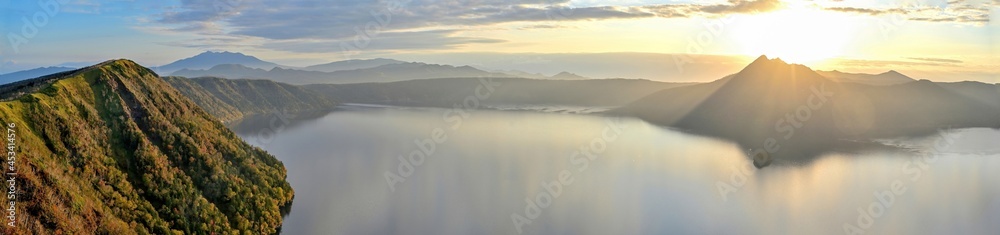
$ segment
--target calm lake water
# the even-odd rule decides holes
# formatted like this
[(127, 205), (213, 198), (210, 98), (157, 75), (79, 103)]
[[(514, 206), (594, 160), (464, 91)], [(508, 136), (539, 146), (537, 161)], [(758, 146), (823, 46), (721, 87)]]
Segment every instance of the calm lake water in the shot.
[[(966, 129), (943, 132), (935, 136), (881, 141), (906, 150), (876, 150), (855, 154), (828, 154), (812, 162), (797, 164), (779, 163), (756, 171), (735, 143), (687, 134), (637, 120), (583, 115), (479, 110), (456, 114), (443, 109), (383, 107), (346, 107), (309, 121), (288, 121), (280, 115), (263, 116), (266, 121), (234, 128), (246, 141), (265, 149), (284, 162), (297, 197), (283, 225), (283, 234), (523, 234), (846, 234), (844, 229), (872, 234), (997, 234), (1000, 229), (1000, 131), (992, 129)], [(406, 160), (416, 150), (414, 161)]]

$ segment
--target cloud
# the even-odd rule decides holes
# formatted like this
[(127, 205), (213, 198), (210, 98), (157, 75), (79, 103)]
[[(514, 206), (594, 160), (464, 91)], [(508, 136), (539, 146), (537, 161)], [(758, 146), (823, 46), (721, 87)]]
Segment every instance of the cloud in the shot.
[(834, 59), (833, 62), (840, 66), (874, 68), (908, 68), (932, 66), (935, 67), (962, 67), (955, 63), (940, 61), (929, 61), (919, 62), (907, 61), (885, 60), (872, 60), (850, 59)]
[(430, 27), (450, 27), (479, 26), (513, 22), (569, 21), (626, 18), (644, 18), (657, 16), (638, 7), (602, 7), (570, 8), (562, 6), (508, 5), (485, 4), (479, 5), (460, 5), (452, 7), (443, 7), (438, 4), (422, 4), (415, 1), (395, 13), (387, 7), (365, 3), (359, 3), (364, 6), (325, 6), (297, 5), (293, 2), (275, 2), (266, 7), (246, 9), (226, 20), (236, 34), (274, 39), (317, 38), (339, 38), (355, 36), (360, 31), (370, 29), (393, 30), (406, 30)]
[[(984, 25), (990, 21), (990, 3), (973, 2), (961, 0), (950, 0), (952, 1), (942, 2), (935, 4), (911, 4), (886, 8), (868, 8), (846, 7), (826, 7), (824, 10), (848, 13), (871, 15), (879, 15), (896, 14), (905, 16), (907, 20), (915, 21), (965, 23), (979, 25)], [(1000, 0), (994, 0), (992, 5), (996, 6)]]
[(959, 60), (949, 59), (939, 58), (919, 57), (908, 57), (908, 59), (922, 61), (934, 62), (953, 63), (963, 63), (963, 61)]
[[(310, 50), (290, 44), (299, 43), (327, 45), (333, 42), (352, 40), (359, 35), (371, 36), (377, 34), (376, 41), (385, 44), (396, 44), (395, 48), (384, 46), (371, 48), (394, 49), (425, 47), (429, 49), (453, 48), (464, 44), (500, 42), (494, 39), (463, 37), (456, 31), (437, 31), (442, 30), (455, 30), (517, 22), (556, 26), (555, 22), (641, 18), (667, 18), (700, 16), (711, 17), (727, 14), (753, 13), (771, 11), (781, 7), (780, 0), (730, 0), (722, 4), (664, 4), (660, 5), (571, 7), (569, 0), (346, 0), (331, 1), (305, 0), (270, 1), (262, 0), (182, 0), (180, 6), (161, 13), (155, 22), (162, 25), (173, 25), (165, 30), (212, 36), (224, 34), (237, 37), (249, 37), (272, 40), (264, 46), (293, 51)], [(420, 42), (404, 41), (388, 42), (393, 39), (405, 40), (412, 39), (415, 35), (439, 41)], [(547, 26), (516, 28), (526, 30), (543, 28)]]
[(194, 48), (201, 50), (223, 50), (233, 48), (256, 48), (262, 43), (252, 38), (227, 36), (223, 35), (218, 36), (209, 36), (193, 39), (188, 39), (177, 41), (159, 42), (158, 44), (162, 45), (179, 47)]
[(243, 8), (249, 6), (243, 4), (244, 0), (181, 0), (180, 10), (170, 11), (164, 12), (160, 17), (159, 23), (181, 23), (185, 24), (190, 23), (204, 23), (219, 20), (239, 13)]
[(429, 31), (399, 32), (389, 32), (380, 34), (378, 37), (366, 38), (303, 40), (294, 39), (290, 40), (275, 40), (263, 44), (262, 47), (277, 50), (304, 53), (320, 53), (339, 52), (353, 53), (357, 50), (375, 51), (396, 50), (445, 49), (456, 48), (466, 44), (497, 43), (506, 42), (503, 40), (475, 37), (458, 36), (459, 30), (431, 30)]
[[(312, 48), (324, 48), (318, 51), (337, 51), (341, 42), (353, 40), (360, 36), (373, 38), (372, 46), (365, 50), (438, 49), (456, 48), (462, 45), (503, 42), (496, 39), (462, 36), (461, 31), (509, 23), (525, 23), (520, 27), (505, 27), (512, 30), (533, 30), (559, 28), (562, 22), (607, 20), (612, 19), (718, 17), (733, 14), (753, 14), (779, 10), (785, 6), (782, 0), (729, 0), (719, 3), (705, 4), (687, 3), (619, 6), (601, 5), (577, 6), (566, 0), (342, 0), (335, 1), (301, 0), (268, 1), (264, 0), (182, 0), (180, 5), (159, 13), (154, 21), (163, 30), (193, 34), (208, 38), (229, 37), (258, 39), (267, 48), (300, 52), (314, 52)], [(914, 21), (984, 24), (989, 21), (989, 7), (962, 0), (942, 1), (931, 5), (889, 6), (881, 8), (854, 8), (844, 1), (832, 1), (838, 6), (826, 6), (826, 10), (853, 14), (874, 15), (900, 14)], [(194, 46), (181, 42), (173, 42), (169, 44)], [(312, 46), (295, 46), (296, 42)], [(418, 39), (431, 41), (413, 42)], [(327, 45), (338, 45), (332, 48)]]
[(825, 8), (826, 10), (833, 11), (851, 13), (865, 14), (872, 15), (879, 15), (893, 13), (904, 13), (906, 12), (900, 9), (872, 9), (866, 8), (844, 7), (828, 7), (830, 8)]
[(733, 13), (752, 13), (773, 11), (782, 7), (782, 4), (780, 0), (758, 0), (754, 1), (740, 0), (729, 0), (729, 4), (723, 4), (700, 7), (703, 12), (720, 14)]
[(554, 24), (536, 24), (535, 25), (531, 25), (519, 27), (517, 28), (523, 30), (546, 29), (559, 29), (576, 28), (576, 27)]

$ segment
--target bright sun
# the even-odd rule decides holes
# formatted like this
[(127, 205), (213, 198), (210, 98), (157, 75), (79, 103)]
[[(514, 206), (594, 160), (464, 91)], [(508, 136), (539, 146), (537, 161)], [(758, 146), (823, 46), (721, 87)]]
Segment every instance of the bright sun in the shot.
[(850, 18), (840, 14), (803, 7), (790, 7), (779, 11), (762, 14), (746, 16), (737, 20), (734, 29), (735, 39), (741, 47), (744, 53), (750, 56), (757, 56), (765, 54), (771, 57), (779, 57), (786, 61), (797, 63), (811, 63), (818, 62), (841, 55), (845, 47), (850, 41), (855, 32)]

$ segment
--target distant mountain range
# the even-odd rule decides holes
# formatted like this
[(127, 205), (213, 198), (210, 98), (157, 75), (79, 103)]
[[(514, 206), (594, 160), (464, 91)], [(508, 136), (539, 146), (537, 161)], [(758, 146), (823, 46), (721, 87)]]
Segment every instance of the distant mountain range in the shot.
[(383, 58), (346, 60), (302, 67), (285, 66), (261, 60), (255, 57), (239, 53), (225, 52), (205, 52), (193, 57), (180, 60), (154, 69), (162, 75), (190, 77), (218, 77), (234, 79), (268, 79), (291, 84), (335, 84), (377, 82), (389, 82), (419, 79), (462, 77), (516, 77), (542, 79), (571, 80), (591, 79), (569, 72), (562, 72), (551, 76), (514, 70), (506, 71), (487, 71), (469, 66), (455, 66), (403, 61)]
[(246, 67), (264, 69), (271, 69), (275, 67), (285, 67), (275, 63), (264, 61), (253, 56), (246, 55), (241, 53), (227, 52), (214, 52), (208, 51), (189, 58), (182, 59), (162, 66), (151, 68), (159, 74), (170, 74), (176, 71), (184, 69), (208, 69), (221, 64), (238, 64)]
[(46, 75), (67, 71), (76, 69), (71, 67), (42, 67), (33, 69), (14, 72), (0, 75), (0, 84), (6, 84), (27, 79), (39, 77)]
[[(291, 84), (335, 84), (377, 82), (390, 82), (417, 79), (460, 77), (515, 77), (539, 79), (570, 80), (592, 79), (587, 77), (564, 71), (551, 76), (514, 70), (485, 70), (468, 66), (440, 65), (381, 58), (346, 60), (301, 67), (286, 66), (263, 60), (253, 56), (235, 52), (217, 52), (208, 51), (183, 59), (158, 67), (150, 67), (160, 75), (192, 77), (219, 77), (233, 79), (249, 78), (254, 79), (268, 79)], [(8, 83), (62, 71), (70, 70), (74, 67), (58, 66), (21, 71), (0, 76), (0, 83)]]
[(407, 63), (404, 61), (395, 60), (391, 59), (378, 58), (374, 59), (362, 59), (339, 61), (323, 64), (309, 66), (301, 68), (300, 70), (326, 72), (332, 72), (346, 70), (367, 69), (385, 65)]
[(428, 79), (383, 83), (339, 84), (320, 84), (303, 86), (340, 102), (435, 107), (451, 107), (456, 104), (462, 104), (467, 97), (475, 94), (477, 87), (485, 83), (493, 85), (489, 98), (480, 100), (483, 105), (548, 105), (571, 106), (614, 107), (626, 104), (652, 93), (665, 89), (690, 85), (690, 83), (668, 83), (636, 79), (551, 80), (516, 78), (444, 78), (440, 79)]
[(567, 72), (564, 71), (550, 77), (549, 76), (550, 79), (559, 80), (582, 80), (589, 79), (591, 78), (584, 77), (573, 73)]
[(408, 62), (402, 63), (386, 64), (371, 68), (327, 72), (309, 71), (297, 69), (275, 68), (268, 70), (259, 69), (235, 64), (218, 65), (206, 70), (196, 70), (186, 69), (175, 72), (171, 76), (196, 77), (221, 77), (233, 79), (247, 78), (258, 79), (267, 79), (290, 84), (335, 84), (381, 82), (390, 82), (419, 79), (462, 77), (514, 77), (506, 74), (486, 72), (469, 66), (454, 66)]
[(323, 112), (331, 110), (335, 107), (336, 103), (317, 93), (297, 86), (266, 80), (230, 79), (211, 77), (189, 78), (169, 76), (162, 79), (221, 121), (228, 122), (244, 118), (252, 115), (273, 113), (293, 115), (302, 112)]
[(884, 73), (878, 74), (848, 73), (846, 73), (834, 70), (835, 71), (815, 71), (819, 74), (830, 79), (830, 80), (838, 82), (849, 82), (879, 86), (894, 85), (912, 82), (916, 81), (916, 80), (893, 70)]
[(511, 75), (514, 77), (524, 78), (537, 79), (546, 79), (550, 77), (540, 73), (532, 73), (516, 70), (490, 70), (489, 72), (506, 74)]
[[(771, 162), (766, 159), (795, 160), (808, 160), (822, 153), (861, 143), (856, 141), (873, 138), (928, 134), (943, 128), (980, 127), (1000, 128), (1000, 87), (996, 84), (973, 82), (951, 83), (937, 83), (924, 80), (893, 85), (879, 81), (877, 86), (853, 82), (836, 82), (849, 79), (830, 79), (802, 65), (788, 64), (778, 59), (769, 59), (762, 56), (738, 73), (713, 82), (669, 89), (657, 92), (611, 112), (615, 114), (634, 116), (659, 124), (674, 127), (689, 132), (733, 140), (754, 150), (755, 163), (760, 167)], [(863, 77), (899, 81), (903, 80), (898, 73), (889, 73)]]
[(259, 79), (268, 76), (269, 69), (252, 68), (238, 64), (219, 64), (221, 65), (216, 65), (206, 70), (196, 69), (182, 69), (170, 74), (170, 76), (179, 76), (192, 78), (199, 77), (221, 77), (233, 79), (250, 78), (255, 78)]

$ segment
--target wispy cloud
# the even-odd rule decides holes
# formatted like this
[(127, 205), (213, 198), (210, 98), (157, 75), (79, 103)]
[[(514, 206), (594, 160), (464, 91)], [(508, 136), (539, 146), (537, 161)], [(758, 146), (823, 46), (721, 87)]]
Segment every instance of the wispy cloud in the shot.
[[(367, 42), (365, 49), (377, 51), (406, 50), (437, 49), (444, 49), (457, 48), (463, 45), (484, 43), (485, 44), (506, 42), (502, 40), (477, 37), (457, 36), (458, 30), (430, 30), (428, 31), (400, 32), (389, 32), (381, 34)], [(330, 40), (320, 39), (306, 39), (304, 40), (294, 39), (288, 40), (272, 40), (263, 44), (263, 47), (277, 50), (301, 53), (316, 53), (343, 52), (342, 43), (353, 43), (353, 39), (334, 39)]]
[(926, 61), (928, 60), (917, 61), (884, 60), (873, 60), (851, 59), (836, 59), (832, 61), (840, 66), (847, 67), (870, 68), (903, 68), (926, 67), (930, 66), (933, 67), (961, 67), (956, 63), (941, 61)]
[(778, 9), (784, 4), (779, 0), (759, 0), (755, 1), (739, 0), (729, 0), (729, 4), (722, 4), (706, 6), (700, 8), (701, 11), (709, 13), (725, 14), (730, 13), (752, 13), (772, 11)]
[[(278, 50), (301, 51), (318, 51), (292, 44), (299, 43), (325, 47), (338, 46), (340, 42), (351, 40), (360, 33), (369, 33), (375, 27), (380, 32), (373, 45), (383, 44), (368, 49), (417, 49), (421, 47), (428, 49), (445, 49), (467, 44), (503, 42), (497, 39), (461, 36), (456, 30), (476, 26), (485, 26), (516, 22), (539, 23), (538, 27), (523, 27), (514, 29), (560, 28), (556, 22), (660, 17), (667, 18), (700, 16), (709, 17), (730, 14), (767, 12), (777, 9), (781, 6), (780, 0), (733, 0), (720, 4), (672, 4), (629, 6), (605, 6), (571, 7), (568, 0), (486, 0), (464, 1), (411, 0), (395, 12), (388, 12), (389, 1), (347, 0), (331, 2), (311, 0), (268, 1), (258, 0), (183, 0), (181, 6), (161, 13), (155, 23), (174, 26), (160, 29), (214, 36), (223, 33), (232, 36), (252, 37), (272, 40), (262, 46)], [(433, 41), (413, 42), (414, 37)], [(220, 2), (226, 3), (220, 8)]]
[(905, 11), (901, 9), (873, 9), (867, 8), (845, 7), (828, 7), (830, 8), (825, 8), (826, 10), (833, 11), (850, 13), (854, 13), (872, 15), (879, 15), (893, 13), (905, 13)]
[(179, 40), (163, 42), (159, 42), (158, 44), (162, 45), (179, 47), (194, 48), (202, 50), (221, 50), (235, 48), (255, 48), (261, 45), (261, 41), (253, 38), (220, 35), (218, 36), (209, 36), (193, 39)]
[[(160, 29), (212, 37), (224, 36), (262, 39), (262, 46), (270, 49), (300, 52), (330, 52), (342, 42), (353, 40), (361, 33), (375, 40), (367, 50), (418, 49), (447, 49), (469, 44), (496, 43), (504, 40), (479, 36), (475, 37), (465, 36), (461, 31), (510, 23), (524, 23), (529, 26), (502, 27), (511, 30), (537, 30), (566, 28), (564, 22), (609, 20), (613, 19), (718, 17), (734, 14), (753, 14), (781, 10), (786, 4), (781, 0), (730, 0), (712, 3), (643, 4), (609, 5), (588, 4), (584, 6), (573, 4), (568, 0), (380, 0), (340, 0), (336, 1), (302, 0), (268, 1), (264, 0), (182, 0), (180, 5), (160, 13), (154, 21)], [(953, 0), (936, 5), (912, 5), (902, 6), (884, 5), (880, 8), (869, 8), (853, 6), (846, 1), (827, 0), (835, 4), (822, 6), (826, 10), (853, 14), (872, 15), (898, 14), (915, 21), (984, 24), (989, 21), (989, 7), (962, 0)], [(404, 1), (397, 11), (388, 11), (394, 1)], [(309, 49), (296, 43), (330, 49)], [(411, 42), (416, 38), (435, 42)]]
[(919, 57), (908, 57), (908, 59), (922, 61), (933, 62), (952, 63), (963, 63), (963, 61), (959, 60), (949, 59), (939, 58)]
[(840, 12), (870, 15), (881, 15), (894, 14), (903, 15), (906, 19), (914, 21), (966, 23), (978, 25), (984, 25), (990, 21), (990, 9), (991, 5), (995, 7), (1000, 6), (1000, 0), (992, 0), (992, 2), (957, 0), (951, 0), (946, 2), (943, 1), (939, 4), (927, 4), (919, 2), (896, 6), (880, 8), (840, 7), (826, 7), (825, 10)]

